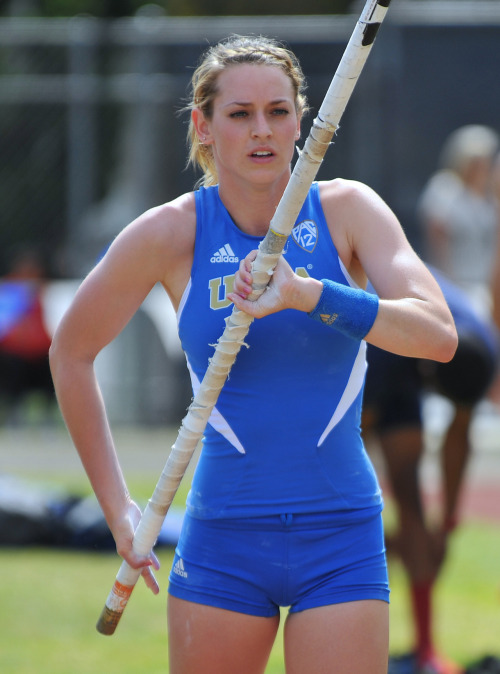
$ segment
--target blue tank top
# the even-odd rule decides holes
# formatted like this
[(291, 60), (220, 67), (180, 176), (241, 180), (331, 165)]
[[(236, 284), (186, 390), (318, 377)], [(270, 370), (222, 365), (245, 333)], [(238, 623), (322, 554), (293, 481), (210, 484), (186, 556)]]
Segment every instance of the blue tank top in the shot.
[[(382, 503), (380, 490), (373, 468), (364, 448), (360, 432), (361, 405), (366, 364), (366, 344), (349, 338), (309, 318), (305, 313), (290, 309), (253, 321), (246, 339), (247, 348), (241, 348), (205, 430), (202, 450), (187, 501), (188, 512), (197, 518), (242, 517), (287, 513), (339, 511), (373, 508), (380, 511)], [(197, 228), (191, 277), (178, 310), (179, 335), (187, 360), (195, 393), (204, 375), (215, 344), (224, 330), (224, 320), (233, 309), (226, 295), (230, 292), (240, 260), (259, 245), (261, 238), (244, 233), (236, 226), (222, 202), (216, 186), (196, 191)], [(297, 273), (353, 285), (338, 256), (321, 207), (318, 184), (313, 183), (284, 251), (287, 261)]]

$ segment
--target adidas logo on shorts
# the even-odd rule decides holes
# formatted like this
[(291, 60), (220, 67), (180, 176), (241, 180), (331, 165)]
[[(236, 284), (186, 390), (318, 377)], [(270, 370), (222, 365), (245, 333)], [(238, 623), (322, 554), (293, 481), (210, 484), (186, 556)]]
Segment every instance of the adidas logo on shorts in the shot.
[(217, 251), (213, 255), (210, 259), (210, 262), (215, 263), (221, 263), (226, 262), (235, 263), (239, 262), (239, 258), (236, 256), (229, 243), (227, 243)]
[(177, 562), (175, 564), (173, 568), (173, 572), (178, 575), (184, 578), (188, 578), (188, 574), (185, 570), (183, 561), (180, 557)]

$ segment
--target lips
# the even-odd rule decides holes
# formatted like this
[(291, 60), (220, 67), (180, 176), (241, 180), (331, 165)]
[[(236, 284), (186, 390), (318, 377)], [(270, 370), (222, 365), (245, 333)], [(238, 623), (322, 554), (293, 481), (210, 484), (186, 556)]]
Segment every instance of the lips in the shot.
[(253, 152), (249, 155), (253, 158), (261, 159), (269, 158), (275, 155), (274, 154), (271, 150), (257, 150)]

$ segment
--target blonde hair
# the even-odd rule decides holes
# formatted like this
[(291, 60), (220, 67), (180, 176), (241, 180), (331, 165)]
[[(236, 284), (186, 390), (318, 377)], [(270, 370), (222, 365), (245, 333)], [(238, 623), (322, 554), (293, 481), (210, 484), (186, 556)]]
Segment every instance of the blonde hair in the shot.
[(498, 133), (493, 129), (487, 126), (481, 125), (466, 125), (455, 130), (449, 135), (444, 144), (440, 157), (440, 164), (442, 168), (461, 173), (469, 162), (475, 159), (482, 159), (493, 160), (499, 149), (500, 145), (500, 139)]
[[(213, 102), (218, 92), (217, 82), (220, 73), (230, 66), (240, 64), (272, 65), (281, 68), (291, 81), (295, 96), (295, 107), (300, 117), (307, 111), (307, 101), (305, 95), (305, 79), (297, 57), (288, 49), (276, 41), (265, 37), (247, 37), (234, 35), (209, 48), (204, 54), (192, 77), (190, 102), (186, 108), (191, 111), (196, 108), (200, 109), (206, 119), (211, 119), (213, 112)], [(191, 118), (187, 135), (189, 154), (188, 165), (198, 166), (204, 174), (198, 183), (205, 186), (216, 185), (218, 178), (211, 145), (202, 145)]]

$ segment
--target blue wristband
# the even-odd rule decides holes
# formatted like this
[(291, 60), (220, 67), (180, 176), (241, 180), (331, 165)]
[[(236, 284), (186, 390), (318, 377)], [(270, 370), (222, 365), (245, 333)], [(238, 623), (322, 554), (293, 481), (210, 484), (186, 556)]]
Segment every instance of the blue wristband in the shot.
[(365, 337), (372, 327), (378, 311), (379, 300), (377, 295), (355, 288), (322, 278), (323, 289), (317, 305), (308, 315), (313, 319), (332, 327), (352, 339), (361, 340)]

